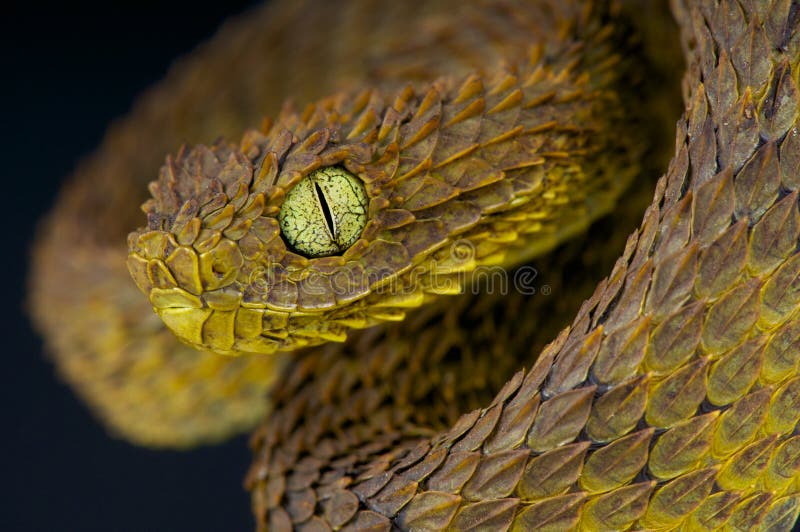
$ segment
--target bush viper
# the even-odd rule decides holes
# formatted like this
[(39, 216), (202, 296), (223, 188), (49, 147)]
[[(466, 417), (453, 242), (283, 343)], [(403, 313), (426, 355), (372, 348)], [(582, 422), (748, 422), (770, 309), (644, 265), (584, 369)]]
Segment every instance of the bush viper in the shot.
[[(183, 447), (216, 440), (262, 421), (252, 440), (254, 459), (247, 481), (258, 526), (270, 529), (492, 529), (790, 529), (800, 510), (799, 376), (798, 253), (800, 6), (796, 1), (675, 0), (672, 4), (687, 65), (673, 156), (643, 217), (636, 206), (659, 154), (641, 140), (664, 126), (645, 55), (634, 39), (637, 6), (607, 2), (516, 1), (457, 3), (442, 0), (419, 6), (370, 2), (269, 5), (231, 24), (148, 94), (77, 172), (42, 229), (31, 276), (34, 313), (61, 371), (113, 430), (139, 444)], [(172, 153), (150, 186), (144, 223), (136, 210), (165, 153)], [(564, 243), (613, 210), (583, 238)], [(620, 257), (611, 243), (630, 233)], [(622, 201), (620, 196), (632, 180), (642, 181)], [(511, 289), (493, 284), (497, 272)], [(353, 223), (355, 234), (338, 238)]]

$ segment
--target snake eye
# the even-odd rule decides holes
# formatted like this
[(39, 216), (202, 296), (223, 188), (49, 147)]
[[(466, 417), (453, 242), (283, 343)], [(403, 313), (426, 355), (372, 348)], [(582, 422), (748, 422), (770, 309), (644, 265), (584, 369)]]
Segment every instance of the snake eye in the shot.
[(325, 167), (317, 170), (304, 177), (288, 192), (280, 210), (278, 220), (284, 238), (293, 249), (305, 256), (311, 258), (334, 255), (345, 251), (358, 239), (366, 223), (368, 199), (363, 183), (354, 175), (339, 167)]

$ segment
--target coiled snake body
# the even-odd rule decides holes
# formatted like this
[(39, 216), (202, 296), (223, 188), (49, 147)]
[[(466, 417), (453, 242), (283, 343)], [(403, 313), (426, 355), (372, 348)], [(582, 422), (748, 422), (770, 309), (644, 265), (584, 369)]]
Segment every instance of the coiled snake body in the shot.
[[(185, 446), (217, 439), (262, 421), (253, 438), (254, 461), (247, 479), (257, 523), (267, 529), (650, 529), (790, 529), (800, 511), (800, 394), (799, 255), (798, 251), (800, 4), (792, 0), (673, 1), (688, 69), (682, 86), (687, 110), (678, 122), (674, 155), (637, 230), (631, 224), (643, 186), (617, 203), (628, 184), (658, 164), (657, 151), (646, 150), (641, 139), (660, 124), (656, 106), (642, 97), (650, 75), (631, 36), (637, 6), (610, 2), (501, 1), (457, 5), (443, 0), (419, 6), (296, 2), (266, 7), (235, 22), (143, 99), (130, 118), (113, 128), (98, 153), (81, 167), (42, 230), (32, 273), (32, 302), (60, 369), (114, 431), (148, 446)], [(278, 223), (289, 192), (317, 169), (349, 173), (365, 186), (364, 228), (330, 257), (306, 256), (283, 232), (291, 224), (306, 228), (306, 214)], [(326, 182), (312, 182), (323, 230), (335, 235), (341, 220)], [(129, 234), (126, 265), (123, 235), (143, 222), (132, 207), (163, 157), (183, 141), (192, 143), (167, 159), (144, 205), (148, 225)], [(589, 235), (530, 266), (519, 266), (565, 242), (613, 210)], [(610, 243), (632, 231), (618, 260)], [(577, 269), (610, 274), (589, 292), (593, 278)], [(251, 130), (261, 114), (276, 117)], [(287, 93), (298, 103), (278, 107)], [(566, 313), (575, 317), (559, 334)]]

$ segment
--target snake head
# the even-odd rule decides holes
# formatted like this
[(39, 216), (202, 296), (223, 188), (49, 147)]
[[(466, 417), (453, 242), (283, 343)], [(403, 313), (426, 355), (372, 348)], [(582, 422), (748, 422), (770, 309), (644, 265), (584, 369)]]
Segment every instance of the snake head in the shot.
[[(143, 205), (148, 225), (130, 234), (128, 265), (134, 279), (168, 327), (188, 344), (222, 353), (269, 353), (345, 339), (348, 330), (403, 319), (406, 311), (442, 294), (460, 293), (476, 268), (505, 266), (549, 249), (564, 235), (608, 209), (622, 182), (611, 167), (593, 181), (598, 192), (590, 203), (581, 182), (587, 177), (581, 163), (588, 153), (600, 152), (597, 136), (586, 133), (599, 127), (594, 99), (577, 97), (574, 87), (552, 88), (564, 84), (565, 75), (537, 73), (535, 83), (523, 83), (510, 72), (500, 73), (487, 87), (479, 76), (436, 82), (420, 92), (408, 87), (391, 96), (373, 90), (333, 97), (311, 106), (300, 114), (285, 110), (272, 125), (246, 133), (238, 145), (224, 143), (183, 149), (165, 162), (158, 179), (149, 185), (152, 198)], [(553, 117), (565, 120), (560, 127)]]
[(174, 157), (168, 157), (157, 180), (150, 184), (152, 198), (143, 205), (148, 226), (130, 234), (128, 265), (132, 277), (167, 326), (185, 343), (226, 354), (276, 352), (343, 338), (346, 328), (330, 317), (342, 315), (342, 305), (363, 297), (370, 291), (359, 265), (368, 260), (369, 243), (360, 238), (366, 224), (369, 201), (364, 182), (356, 174), (364, 175), (364, 162), (372, 156), (363, 143), (342, 144), (336, 141), (334, 128), (318, 128), (300, 138), (288, 130), (275, 128), (271, 133), (248, 131), (240, 145), (218, 144), (183, 149)]
[[(480, 209), (466, 201), (453, 201), (457, 189), (442, 184), (435, 190), (418, 190), (431, 179), (425, 172), (403, 178), (404, 186), (394, 184), (402, 169), (397, 141), (439, 118), (430, 112), (413, 120), (415, 106), (406, 101), (407, 113), (380, 109), (384, 122), (374, 122), (376, 101), (368, 98), (355, 112), (320, 110), (305, 121), (247, 132), (239, 145), (224, 143), (182, 149), (175, 157), (168, 157), (156, 181), (149, 184), (152, 197), (142, 207), (147, 216), (147, 226), (129, 234), (128, 266), (132, 277), (167, 326), (187, 344), (225, 354), (267, 353), (344, 339), (348, 329), (365, 327), (382, 321), (403, 319), (405, 309), (422, 304), (426, 292), (408, 271), (445, 245), (456, 227), (466, 228), (477, 223)], [(350, 120), (347, 136), (338, 120), (345, 122)], [(400, 133), (400, 122), (411, 123)], [(304, 126), (324, 121), (324, 127)], [(407, 90), (406, 99), (416, 97)]]

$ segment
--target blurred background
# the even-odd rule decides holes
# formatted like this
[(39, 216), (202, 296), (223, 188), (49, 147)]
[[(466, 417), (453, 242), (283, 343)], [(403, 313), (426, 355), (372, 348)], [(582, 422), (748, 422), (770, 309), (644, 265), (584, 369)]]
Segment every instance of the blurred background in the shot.
[(6, 494), (0, 497), (0, 530), (251, 530), (250, 500), (241, 483), (251, 459), (244, 436), (224, 445), (187, 452), (148, 451), (109, 437), (67, 387), (58, 380), (24, 311), (26, 269), (29, 251), (37, 221), (51, 207), (62, 182), (80, 160), (98, 145), (109, 122), (127, 113), (139, 92), (162, 78), (173, 61), (212, 35), (226, 17), (245, 11), (253, 2), (238, 0), (205, 4), (181, 0), (164, 5), (146, 2), (48, 6), (34, 1), (3, 6), (0, 33), (2, 42), (0, 82), (2, 217), (2, 278), (4, 282), (0, 344), (3, 377), (0, 383), (3, 414), (0, 435), (2, 465), (0, 481)]

